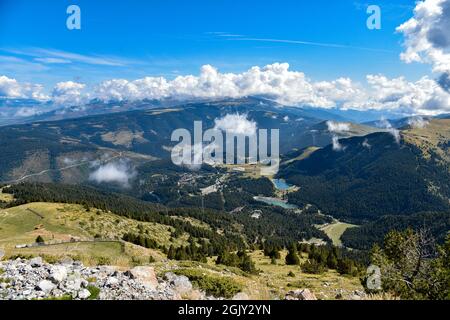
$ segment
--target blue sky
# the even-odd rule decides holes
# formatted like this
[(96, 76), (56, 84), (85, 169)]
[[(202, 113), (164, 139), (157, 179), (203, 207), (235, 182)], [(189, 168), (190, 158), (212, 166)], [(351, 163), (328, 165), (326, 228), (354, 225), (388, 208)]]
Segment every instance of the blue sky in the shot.
[[(342, 76), (362, 81), (366, 75), (382, 73), (389, 77), (405, 76), (408, 80), (416, 80), (430, 71), (429, 66), (417, 64), (406, 64), (400, 61), (402, 35), (395, 33), (395, 28), (412, 16), (414, 2), (405, 0), (365, 2), (349, 0), (330, 1), (326, 0), (305, 1), (299, 0), (256, 1), (210, 0), (203, 1), (169, 0), (132, 0), (122, 1), (100, 0), (39, 0), (0, 0), (0, 74), (22, 81), (52, 85), (60, 81), (74, 80), (89, 84), (112, 78), (136, 79), (145, 76), (162, 76), (173, 79), (176, 75), (197, 74), (202, 65), (211, 64), (223, 72), (241, 72), (255, 65), (262, 66), (276, 62), (288, 62), (293, 70), (305, 72), (307, 76), (315, 80), (331, 80)], [(382, 11), (382, 30), (369, 30), (366, 26), (366, 9), (369, 4), (378, 4)], [(66, 27), (66, 7), (76, 3), (81, 9), (82, 29), (70, 31)], [(324, 45), (303, 44), (299, 42), (312, 42)]]

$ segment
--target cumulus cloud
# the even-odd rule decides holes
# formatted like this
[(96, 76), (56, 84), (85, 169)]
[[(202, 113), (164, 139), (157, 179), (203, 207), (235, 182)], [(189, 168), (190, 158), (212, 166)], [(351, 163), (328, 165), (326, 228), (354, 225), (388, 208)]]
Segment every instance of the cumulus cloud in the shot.
[(364, 88), (360, 85), (355, 83), (349, 78), (340, 78), (332, 81), (324, 81), (313, 83), (314, 93), (319, 97), (323, 97), (321, 98), (329, 102), (325, 103), (333, 107), (343, 104), (349, 101), (353, 101), (356, 97), (360, 96), (365, 95)]
[(1, 76), (0, 79), (0, 95), (3, 96), (7, 97), (16, 98), (21, 96), (21, 88), (19, 84), (15, 79), (11, 79), (5, 76)]
[(66, 82), (61, 82), (56, 84), (53, 90), (52, 95), (53, 102), (63, 105), (70, 104), (79, 104), (87, 102), (88, 97), (83, 95), (83, 90), (86, 86), (83, 84), (70, 81)]
[(181, 100), (199, 98), (237, 98), (249, 96), (260, 96), (275, 100), (285, 105), (306, 105), (324, 108), (331, 108), (336, 107), (338, 103), (347, 101), (360, 94), (362, 89), (359, 85), (355, 84), (348, 78), (341, 78), (329, 82), (325, 81), (314, 83), (301, 72), (290, 70), (288, 63), (274, 63), (263, 67), (255, 66), (241, 73), (221, 73), (211, 65), (205, 65), (201, 67), (199, 76), (188, 75), (178, 77), (171, 81), (161, 77), (148, 77), (132, 81), (121, 79), (115, 79), (102, 82), (95, 88), (93, 96), (102, 100), (129, 100), (173, 98)]
[[(442, 85), (442, 79), (448, 79), (450, 72), (450, 0), (426, 0), (417, 2), (413, 17), (398, 27), (397, 31), (403, 33), (405, 40), (405, 45), (406, 49), (401, 55), (401, 59), (408, 63), (415, 62), (428, 63), (432, 65), (433, 71), (447, 75), (439, 81)], [(444, 87), (448, 92), (448, 86)]]
[[(199, 76), (180, 76), (172, 80), (168, 80), (162, 77), (148, 77), (132, 81), (121, 79), (111, 79), (88, 88), (83, 84), (70, 81), (57, 83), (51, 94), (51, 99), (56, 105), (82, 106), (93, 98), (108, 102), (115, 101), (138, 101), (146, 99), (172, 99), (181, 101), (203, 99), (240, 98), (250, 96), (259, 96), (274, 100), (281, 104), (300, 107), (337, 108), (344, 110), (368, 110), (387, 111), (412, 115), (434, 115), (450, 112), (450, 95), (446, 90), (450, 85), (450, 77), (443, 73), (438, 81), (425, 76), (414, 82), (408, 81), (404, 77), (388, 78), (383, 75), (367, 75), (365, 83), (354, 83), (351, 79), (341, 78), (331, 81), (314, 82), (301, 72), (290, 70), (288, 63), (275, 63), (261, 68), (253, 67), (241, 73), (221, 73), (210, 65), (203, 66)], [(43, 99), (50, 99), (42, 93), (41, 85), (20, 84), (15, 80), (2, 76), (0, 80), (0, 96), (15, 98), (29, 97)]]
[(437, 81), (441, 88), (447, 92), (450, 92), (450, 74), (448, 73), (443, 73), (437, 80)]
[(237, 114), (228, 114), (221, 118), (215, 120), (215, 125), (214, 129), (224, 131), (231, 134), (238, 135), (242, 135), (251, 136), (256, 135), (257, 131), (257, 126), (256, 122), (248, 119), (248, 115), (236, 113)]
[(412, 115), (434, 115), (450, 111), (450, 95), (443, 90), (434, 80), (426, 76), (415, 82), (409, 82), (403, 77), (390, 79), (382, 75), (368, 75), (367, 80), (370, 90), (350, 101), (347, 101), (344, 105), (345, 108), (361, 110), (386, 110), (399, 112)]
[(130, 81), (123, 79), (114, 79), (105, 81), (101, 83), (94, 89), (93, 96), (98, 99), (105, 101), (141, 100), (146, 99), (162, 99), (171, 97), (171, 93), (169, 89), (169, 83), (165, 78), (159, 77), (158, 78), (152, 77), (144, 77), (146, 78)]
[(100, 166), (89, 175), (89, 180), (93, 181), (97, 183), (113, 183), (118, 184), (125, 188), (130, 187), (130, 182), (136, 175), (136, 173), (126, 160), (113, 163), (108, 163)]
[[(82, 93), (85, 85), (69, 81), (57, 84), (53, 90), (53, 100), (63, 103), (76, 104), (88, 99), (98, 99), (104, 101), (133, 101), (147, 99), (154, 99), (159, 100), (169, 98), (177, 100), (198, 99), (235, 98), (250, 96), (260, 96), (275, 100), (286, 105), (311, 106), (325, 108), (333, 108), (362, 94), (362, 88), (347, 78), (341, 78), (328, 82), (324, 81), (316, 83), (307, 78), (303, 72), (290, 70), (288, 63), (273, 63), (263, 67), (255, 66), (241, 73), (221, 73), (211, 65), (203, 65), (198, 76), (191, 75), (179, 76), (172, 80), (168, 80), (163, 77), (147, 77), (131, 81), (124, 79), (112, 79), (104, 81), (90, 88), (89, 92)], [(9, 97), (17, 97), (22, 96), (17, 83), (5, 83), (7, 79), (14, 82), (16, 80), (6, 78), (0, 81), (5, 82), (4, 86), (9, 89), (5, 95)]]
[(235, 98), (253, 95), (258, 95), (279, 100), (284, 103), (298, 103), (322, 106), (332, 106), (334, 102), (315, 96), (313, 86), (303, 73), (289, 70), (289, 65), (285, 63), (275, 63), (262, 68), (255, 66), (240, 74), (230, 73), (221, 73), (211, 65), (203, 65), (198, 76), (189, 75), (176, 77), (172, 82), (160, 77), (148, 77), (133, 81), (122, 79), (109, 80), (102, 83), (95, 89), (94, 96), (104, 100), (162, 99), (170, 97), (175, 99), (208, 98)]
[(450, 28), (450, 0), (426, 0), (417, 2), (414, 12), (414, 16), (403, 24), (397, 27), (397, 31), (404, 34), (406, 51), (401, 54), (401, 59), (408, 63), (413, 62), (422, 62), (431, 63), (435, 71), (440, 72), (446, 72), (450, 71), (450, 55), (448, 51), (450, 47), (450, 35), (448, 31)]
[(22, 98), (29, 99), (44, 100), (48, 98), (43, 92), (43, 86), (35, 84), (25, 83), (21, 83), (14, 79), (9, 78), (5, 76), (0, 76), (0, 97), (13, 98)]
[[(221, 73), (215, 68), (209, 65), (202, 66), (199, 76), (180, 76), (171, 81), (161, 77), (148, 77), (132, 81), (121, 79), (114, 79), (103, 82), (95, 87), (90, 97), (106, 101), (122, 100), (163, 99), (169, 98), (178, 100), (195, 99), (238, 98), (249, 96), (259, 96), (274, 100), (284, 105), (297, 106), (309, 106), (321, 108), (335, 108), (361, 110), (380, 110), (395, 111), (407, 114), (413, 114), (434, 115), (450, 111), (450, 96), (436, 81), (425, 76), (414, 82), (409, 82), (403, 77), (390, 79), (382, 75), (367, 75), (365, 84), (356, 83), (348, 78), (340, 78), (336, 80), (315, 82), (306, 77), (304, 73), (290, 70), (288, 63), (275, 63), (261, 68), (256, 66), (241, 73)], [(441, 82), (446, 82), (447, 78), (443, 77)]]
[(346, 132), (350, 130), (350, 125), (349, 123), (345, 123), (330, 121), (328, 121), (326, 122), (328, 129), (329, 132), (337, 133), (341, 133)]

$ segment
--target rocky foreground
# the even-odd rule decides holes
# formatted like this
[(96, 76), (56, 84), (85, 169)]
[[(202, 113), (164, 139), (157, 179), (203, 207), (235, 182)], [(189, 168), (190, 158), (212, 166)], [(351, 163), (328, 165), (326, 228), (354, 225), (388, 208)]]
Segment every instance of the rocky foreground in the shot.
[(54, 264), (46, 263), (39, 257), (30, 260), (19, 259), (0, 262), (0, 299), (7, 300), (56, 299), (70, 299), (81, 300), (90, 299), (113, 300), (166, 300), (193, 299), (197, 300), (214, 299), (193, 288), (191, 283), (187, 277), (176, 275), (172, 273), (166, 273), (163, 278), (157, 278), (153, 267), (138, 267), (125, 271), (120, 271), (111, 266), (86, 267), (81, 262), (69, 260)]
[[(106, 300), (216, 300), (221, 298), (210, 296), (195, 288), (187, 277), (169, 272), (160, 277), (157, 276), (153, 267), (145, 266), (140, 266), (124, 271), (111, 266), (86, 267), (81, 262), (68, 259), (55, 264), (46, 263), (42, 258), (38, 257), (28, 260), (19, 258), (15, 260), (0, 261), (0, 300), (66, 299), (81, 300), (93, 299)], [(317, 300), (316, 296), (308, 289), (290, 291), (285, 294), (284, 300)], [(352, 300), (359, 300), (366, 297), (365, 293), (356, 291), (348, 298)], [(247, 300), (250, 298), (244, 293), (240, 292), (234, 296), (232, 300)], [(342, 295), (336, 299), (344, 298)]]

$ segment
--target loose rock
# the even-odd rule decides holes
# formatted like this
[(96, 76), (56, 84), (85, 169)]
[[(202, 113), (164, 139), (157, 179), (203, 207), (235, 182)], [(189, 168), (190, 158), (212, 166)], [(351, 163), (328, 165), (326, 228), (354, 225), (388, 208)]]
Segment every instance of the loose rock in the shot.
[(30, 264), (32, 267), (41, 267), (43, 264), (43, 259), (41, 257), (38, 257), (31, 259)]
[(188, 278), (185, 276), (178, 276), (172, 273), (168, 273), (164, 276), (169, 280), (169, 283), (174, 287), (175, 291), (181, 295), (183, 295), (189, 293), (192, 289), (192, 285)]
[(50, 277), (53, 282), (58, 283), (64, 280), (67, 276), (67, 270), (65, 266), (54, 266), (51, 268)]
[(40, 290), (47, 293), (48, 292), (49, 292), (55, 288), (55, 285), (51, 282), (47, 280), (43, 280), (39, 282), (37, 286), (39, 290)]
[(88, 298), (92, 295), (91, 294), (87, 289), (83, 289), (78, 292), (78, 298), (83, 299), (83, 300)]
[(130, 277), (130, 278), (134, 279), (146, 287), (150, 289), (155, 289), (158, 285), (158, 281), (153, 267), (146, 267), (140, 266), (132, 269), (127, 273)]
[(302, 289), (304, 290), (300, 290), (290, 291), (286, 294), (285, 299), (288, 300), (317, 300), (316, 296), (308, 289)]
[(208, 299), (215, 299), (198, 290), (193, 289), (192, 284), (186, 276), (178, 276), (172, 273), (168, 274), (167, 280), (157, 278), (153, 267), (138, 267), (126, 272), (122, 272), (113, 267), (85, 267), (81, 262), (68, 260), (58, 264), (46, 264), (40, 257), (29, 260), (18, 258), (19, 259), (0, 262), (0, 267), (3, 271), (2, 276), (6, 281), (0, 284), (0, 300), (15, 300), (56, 298), (64, 296), (70, 296), (74, 299), (83, 300), (91, 297), (91, 287), (99, 291), (98, 299), (109, 300), (168, 300), (191, 299), (199, 300)]

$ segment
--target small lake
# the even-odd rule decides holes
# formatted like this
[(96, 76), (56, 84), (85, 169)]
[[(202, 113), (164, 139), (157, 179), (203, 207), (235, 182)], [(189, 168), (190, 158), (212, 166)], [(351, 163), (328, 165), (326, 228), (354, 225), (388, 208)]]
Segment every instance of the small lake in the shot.
[(299, 208), (295, 205), (291, 204), (284, 200), (276, 198), (264, 197), (254, 197), (254, 200), (266, 203), (267, 204), (281, 207), (285, 209), (297, 209)]
[(289, 184), (283, 179), (272, 179), (272, 181), (276, 189), (283, 191), (286, 191), (292, 188), (294, 186)]

